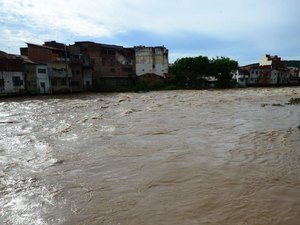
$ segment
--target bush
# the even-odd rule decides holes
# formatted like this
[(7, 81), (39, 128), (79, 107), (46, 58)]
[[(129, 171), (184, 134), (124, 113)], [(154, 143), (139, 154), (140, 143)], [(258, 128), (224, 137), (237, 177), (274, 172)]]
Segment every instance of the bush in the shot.
[(150, 90), (149, 86), (147, 82), (142, 80), (138, 80), (135, 85), (134, 87), (134, 91), (138, 92), (141, 91), (148, 91)]
[(168, 85), (164, 87), (164, 90), (176, 90), (180, 89), (180, 87), (175, 85)]
[(300, 98), (291, 98), (288, 103), (288, 104), (295, 105), (299, 105), (300, 103)]
[(156, 90), (163, 89), (164, 85), (162, 81), (160, 80), (156, 80), (154, 81), (150, 84), (151, 91), (152, 90)]

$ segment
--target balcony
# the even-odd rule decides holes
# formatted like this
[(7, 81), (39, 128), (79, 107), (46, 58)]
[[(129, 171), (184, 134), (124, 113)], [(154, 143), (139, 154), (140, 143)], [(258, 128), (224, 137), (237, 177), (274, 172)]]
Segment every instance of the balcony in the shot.
[(71, 60), (68, 58), (64, 58), (58, 57), (54, 60), (60, 62), (68, 62)]
[(60, 69), (50, 68), (49, 71), (49, 77), (52, 78), (68, 78), (66, 77), (71, 78), (72, 76), (72, 75), (71, 71), (67, 71), (66, 69)]

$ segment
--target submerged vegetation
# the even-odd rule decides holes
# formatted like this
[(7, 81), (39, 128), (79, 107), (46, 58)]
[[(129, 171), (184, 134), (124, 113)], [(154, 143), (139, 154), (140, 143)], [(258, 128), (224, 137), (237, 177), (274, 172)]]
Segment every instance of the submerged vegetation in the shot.
[[(300, 105), (300, 98), (292, 98), (288, 101), (289, 102), (284, 104), (286, 105)], [(275, 103), (271, 104), (264, 103), (260, 105), (262, 106), (260, 107), (265, 107), (270, 105), (273, 106), (279, 107), (283, 107), (284, 105), (279, 103)], [(299, 126), (300, 128), (300, 125)]]
[(272, 106), (279, 107), (283, 107), (284, 105), (277, 103), (273, 103)]
[(293, 105), (300, 105), (300, 98), (291, 98), (288, 103), (288, 104)]

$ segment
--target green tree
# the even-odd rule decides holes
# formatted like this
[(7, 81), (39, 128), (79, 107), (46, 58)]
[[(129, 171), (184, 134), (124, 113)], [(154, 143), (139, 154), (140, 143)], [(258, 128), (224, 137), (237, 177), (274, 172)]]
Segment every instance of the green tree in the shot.
[(228, 88), (232, 87), (232, 77), (233, 73), (238, 67), (238, 62), (226, 57), (216, 57), (218, 58), (213, 58), (211, 61), (211, 75), (216, 77), (217, 79), (216, 87), (221, 88)]
[(198, 83), (198, 81), (202, 79), (201, 78), (209, 73), (210, 64), (209, 59), (205, 56), (200, 56), (196, 57), (186, 57), (176, 60), (174, 64), (170, 67), (170, 71), (173, 75), (173, 77), (172, 81), (177, 85), (182, 87), (186, 86), (190, 88), (193, 87), (197, 87)]

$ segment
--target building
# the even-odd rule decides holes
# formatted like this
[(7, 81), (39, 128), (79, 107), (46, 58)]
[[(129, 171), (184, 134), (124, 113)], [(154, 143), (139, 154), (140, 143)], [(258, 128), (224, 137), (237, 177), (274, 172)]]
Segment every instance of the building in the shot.
[(237, 83), (240, 87), (245, 87), (249, 85), (250, 81), (250, 69), (255, 66), (257, 66), (260, 64), (249, 64), (251, 65), (242, 66), (244, 67), (239, 67), (237, 71), (233, 74), (233, 78)]
[(134, 47), (135, 52), (136, 66), (136, 75), (139, 76), (156, 75), (165, 78), (168, 73), (169, 64), (168, 59), (168, 50), (163, 46), (153, 47), (138, 46)]
[(68, 46), (67, 48), (70, 55), (70, 60), (69, 65), (71, 70), (72, 76), (70, 83), (71, 88), (72, 92), (82, 92), (84, 89), (84, 83), (82, 65), (82, 61), (81, 57), (80, 48), (77, 46)]
[(0, 95), (21, 94), (25, 92), (25, 84), (23, 74), (23, 61), (21, 57), (16, 55), (10, 54), (0, 51)]
[(262, 79), (263, 79), (267, 82), (263, 82), (263, 84), (270, 85), (284, 85), (288, 84), (289, 80), (289, 75), (287, 67), (286, 62), (281, 60), (281, 57), (268, 55), (263, 55), (260, 60), (259, 65), (261, 68), (263, 76)]
[(121, 46), (113, 45), (101, 44), (87, 41), (85, 42), (77, 42), (71, 47), (76, 46), (80, 47), (80, 52), (82, 60), (83, 70), (85, 84), (89, 84), (90, 82), (89, 74), (92, 73), (92, 81), (93, 85), (96, 90), (103, 90), (116, 89), (129, 86), (133, 84), (134, 80), (135, 72), (135, 54), (133, 48), (125, 48)]
[(272, 67), (267, 65), (264, 66), (252, 67), (249, 72), (250, 74), (248, 84), (251, 85), (266, 86), (271, 85), (275, 85), (279, 84), (279, 74), (278, 70), (272, 69)]
[(47, 43), (46, 41), (44, 45), (40, 45), (29, 43), (27, 43), (27, 48), (21, 48), (21, 55), (29, 57), (28, 59), (38, 64), (47, 65), (47, 70), (50, 81), (51, 93), (60, 93), (71, 92), (70, 81), (72, 77), (72, 73), (69, 64), (69, 55), (64, 44), (55, 42), (56, 41), (52, 41)]
[(28, 94), (49, 94), (51, 93), (49, 76), (48, 73), (48, 68), (46, 64), (38, 64), (30, 60), (29, 60), (27, 56), (22, 56), (23, 60), (23, 71), (25, 82), (25, 87)]
[(280, 57), (276, 56), (265, 55), (261, 57), (261, 58), (258, 64), (253, 64), (241, 67), (239, 69), (234, 76), (237, 82), (241, 86), (267, 86), (286, 85), (290, 84), (291, 80), (289, 71), (287, 67), (286, 61), (282, 61)]

